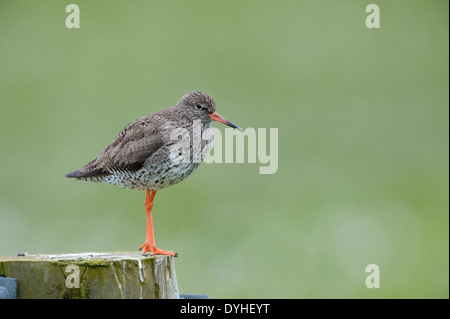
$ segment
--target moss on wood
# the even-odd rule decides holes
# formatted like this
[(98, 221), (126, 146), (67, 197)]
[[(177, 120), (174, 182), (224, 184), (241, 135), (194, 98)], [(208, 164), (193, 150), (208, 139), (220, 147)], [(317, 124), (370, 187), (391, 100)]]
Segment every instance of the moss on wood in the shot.
[[(47, 255), (32, 255), (20, 257), (0, 257), (0, 274), (18, 279), (18, 299), (35, 298), (93, 299), (98, 298), (142, 298), (146, 299), (179, 298), (179, 294), (174, 266), (174, 258), (169, 256), (144, 256), (138, 253), (115, 252), (111, 253), (91, 253)], [(78, 270), (79, 287), (68, 287), (66, 280), (73, 284), (74, 273), (73, 266)]]

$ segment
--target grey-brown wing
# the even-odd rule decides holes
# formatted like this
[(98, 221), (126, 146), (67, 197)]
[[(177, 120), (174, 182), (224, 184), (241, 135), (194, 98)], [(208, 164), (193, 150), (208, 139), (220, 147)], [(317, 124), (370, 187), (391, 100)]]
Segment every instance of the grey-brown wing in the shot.
[(124, 171), (133, 172), (139, 170), (142, 166), (145, 160), (160, 148), (163, 144), (163, 135), (160, 130), (161, 124), (158, 118), (148, 116), (139, 119), (127, 125), (118, 135), (111, 144), (92, 161), (79, 170), (70, 173), (65, 176), (75, 178), (100, 176), (109, 174), (113, 171)]

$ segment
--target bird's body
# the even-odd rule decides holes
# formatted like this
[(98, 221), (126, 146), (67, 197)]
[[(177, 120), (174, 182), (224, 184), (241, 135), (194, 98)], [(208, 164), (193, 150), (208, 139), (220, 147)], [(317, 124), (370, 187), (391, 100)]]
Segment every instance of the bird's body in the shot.
[[(97, 182), (104, 182), (125, 188), (141, 190), (158, 190), (175, 184), (185, 179), (197, 168), (211, 146), (213, 138), (212, 134), (207, 138), (202, 139), (200, 158), (193, 158), (187, 163), (170, 155), (176, 142), (170, 137), (173, 130), (181, 128), (186, 129), (190, 134), (189, 143), (190, 157), (195, 156), (193, 151), (192, 121), (185, 117), (177, 117), (177, 107), (170, 107), (139, 119), (127, 125), (118, 135), (111, 144), (92, 161), (81, 169), (66, 175), (70, 177), (74, 177), (83, 180)], [(211, 127), (211, 123), (200, 123), (202, 132)]]
[[(147, 224), (147, 239), (144, 245), (144, 252), (149, 251), (153, 254), (166, 254), (162, 251), (157, 249), (154, 240), (150, 240), (153, 234), (153, 228), (151, 218), (151, 209), (156, 191), (175, 184), (187, 178), (198, 166), (211, 147), (213, 137), (210, 129), (212, 120), (218, 121), (235, 128), (239, 128), (216, 113), (214, 100), (207, 94), (196, 90), (185, 95), (175, 106), (166, 108), (136, 120), (125, 127), (107, 148), (100, 153), (95, 159), (80, 169), (67, 174), (67, 177), (96, 182), (104, 182), (126, 188), (141, 190), (147, 190), (147, 198), (146, 205), (148, 217)], [(195, 150), (194, 142), (200, 140), (200, 152)], [(200, 130), (201, 138), (194, 137), (196, 127)], [(183, 149), (177, 147), (180, 142), (185, 142)], [(182, 150), (188, 150), (186, 155)], [(151, 226), (149, 230), (149, 221)]]

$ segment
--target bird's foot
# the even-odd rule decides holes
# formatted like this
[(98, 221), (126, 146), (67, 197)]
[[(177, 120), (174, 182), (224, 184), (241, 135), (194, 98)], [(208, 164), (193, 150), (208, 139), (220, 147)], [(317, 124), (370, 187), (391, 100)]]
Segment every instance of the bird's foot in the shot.
[(169, 255), (174, 257), (178, 257), (178, 254), (172, 251), (165, 250), (159, 249), (155, 246), (150, 245), (148, 242), (145, 242), (139, 249), (144, 251), (142, 253), (144, 254), (148, 252), (153, 256), (156, 255)]

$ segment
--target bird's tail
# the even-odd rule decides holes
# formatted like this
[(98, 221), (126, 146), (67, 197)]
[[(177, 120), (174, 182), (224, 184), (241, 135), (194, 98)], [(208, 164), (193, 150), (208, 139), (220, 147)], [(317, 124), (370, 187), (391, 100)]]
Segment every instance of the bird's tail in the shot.
[(81, 178), (96, 177), (100, 176), (109, 175), (109, 173), (105, 170), (101, 168), (95, 168), (97, 169), (88, 170), (84, 170), (80, 169), (69, 173), (65, 175), (65, 177), (72, 178)]

